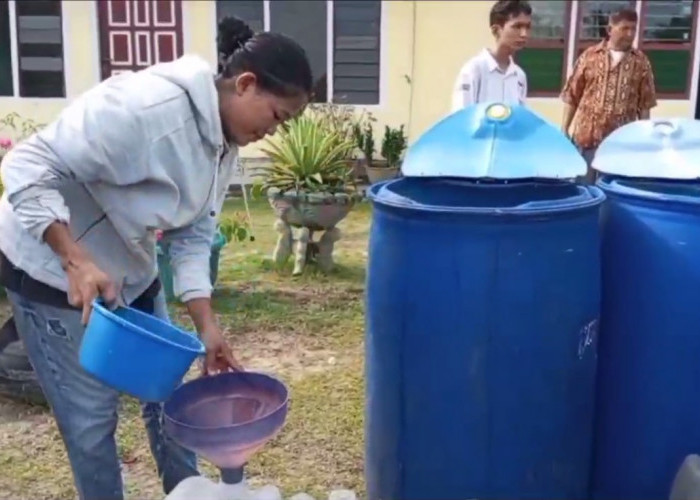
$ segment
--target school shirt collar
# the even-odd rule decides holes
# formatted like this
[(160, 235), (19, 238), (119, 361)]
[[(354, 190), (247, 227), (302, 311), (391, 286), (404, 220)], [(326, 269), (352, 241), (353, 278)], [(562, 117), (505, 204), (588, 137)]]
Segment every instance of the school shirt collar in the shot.
[(502, 71), (500, 67), (498, 62), (492, 54), (488, 49), (484, 48), (482, 52), (482, 56), (486, 62), (489, 72), (502, 72), (507, 76), (511, 75), (516, 74), (516, 67), (512, 57), (510, 57), (509, 64), (505, 71)]

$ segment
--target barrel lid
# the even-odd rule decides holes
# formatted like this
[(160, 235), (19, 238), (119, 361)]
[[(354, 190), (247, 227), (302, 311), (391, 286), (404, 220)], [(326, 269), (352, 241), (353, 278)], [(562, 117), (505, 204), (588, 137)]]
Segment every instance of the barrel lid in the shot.
[(557, 128), (529, 109), (523, 106), (491, 102), (469, 106), (450, 115), (439, 122), (426, 132), (408, 149), (402, 167), (403, 175), (409, 177), (449, 177), (507, 179), (540, 178), (557, 179), (578, 177), (586, 173), (586, 163), (570, 140)]
[(700, 121), (686, 118), (643, 120), (629, 123), (613, 131), (598, 147), (591, 166), (601, 173), (625, 177), (687, 180), (700, 178)]

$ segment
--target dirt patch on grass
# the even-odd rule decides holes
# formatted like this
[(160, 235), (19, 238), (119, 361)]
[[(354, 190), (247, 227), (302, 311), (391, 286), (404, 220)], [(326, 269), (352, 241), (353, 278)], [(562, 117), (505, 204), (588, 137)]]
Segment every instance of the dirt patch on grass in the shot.
[(248, 369), (273, 373), (283, 373), (292, 379), (299, 379), (311, 374), (315, 374), (353, 363), (361, 354), (361, 346), (342, 351), (335, 349), (322, 348), (322, 342), (307, 343), (299, 340), (298, 336), (292, 336), (285, 332), (245, 332), (235, 337), (234, 345), (240, 345), (241, 360)]
[(46, 413), (47, 409), (41, 407), (20, 403), (0, 395), (0, 433), (2, 424), (25, 421), (32, 417)]

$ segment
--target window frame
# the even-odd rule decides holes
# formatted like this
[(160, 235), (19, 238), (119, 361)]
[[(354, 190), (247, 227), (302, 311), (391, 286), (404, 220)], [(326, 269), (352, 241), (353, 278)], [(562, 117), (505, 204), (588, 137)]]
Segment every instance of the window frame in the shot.
[[(572, 11), (574, 2), (567, 0), (564, 15), (564, 38), (561, 42), (547, 39), (529, 38), (526, 49), (562, 49), (562, 71), (560, 85), (561, 89), (566, 83), (569, 72), (569, 57), (571, 30), (571, 23)], [(561, 91), (544, 91), (532, 90), (530, 86), (530, 77), (526, 74), (528, 81), (528, 94), (527, 98), (545, 98), (558, 97)], [(517, 64), (517, 53), (514, 59)]]
[[(385, 89), (386, 67), (386, 30), (387, 16), (385, 0), (380, 0), (379, 41), (379, 75), (378, 102), (374, 104), (365, 104), (337, 103), (333, 101), (334, 81), (334, 51), (335, 47), (334, 24), (334, 0), (325, 0), (326, 4), (326, 65), (327, 69), (326, 74), (326, 83), (327, 101), (315, 104), (335, 104), (343, 106), (350, 106), (365, 109), (369, 111), (375, 110), (384, 106), (386, 93)], [(271, 25), (270, 2), (276, 0), (258, 0), (263, 2), (263, 27), (264, 31), (269, 31)], [(218, 1), (215, 1), (216, 19), (218, 19)]]
[[(699, 68), (695, 68), (695, 48), (699, 19), (698, 0), (693, 0), (691, 31), (691, 39), (686, 43), (680, 44), (673, 42), (643, 42), (643, 31), (646, 25), (645, 16), (648, 6), (647, 0), (633, 0), (632, 4), (638, 15), (639, 20), (634, 45), (638, 49), (643, 51), (647, 49), (654, 50), (677, 50), (681, 45), (688, 50), (690, 63), (687, 79), (685, 92), (679, 93), (675, 92), (656, 92), (657, 98), (661, 100), (692, 100), (692, 89), (693, 75)], [(578, 58), (580, 52), (601, 42), (588, 39), (581, 39), (583, 11), (581, 0), (577, 0), (576, 24), (570, 34), (573, 38), (573, 64)], [(574, 69), (569, 68), (569, 73)]]
[(10, 38), (11, 69), (12, 75), (13, 95), (0, 96), (0, 99), (5, 98), (37, 99), (46, 100), (66, 99), (69, 95), (68, 88), (68, 77), (66, 50), (66, 19), (63, 2), (62, 0), (57, 0), (60, 5), (61, 35), (61, 50), (63, 85), (63, 96), (34, 96), (22, 95), (22, 90), (20, 82), (19, 45), (19, 36), (16, 4), (17, 0), (8, 0), (8, 10)]
[(691, 99), (693, 75), (699, 69), (694, 67), (696, 38), (698, 35), (698, 0), (692, 0), (691, 21), (691, 32), (690, 40), (681, 43), (668, 41), (664, 42), (653, 41), (649, 42), (644, 41), (643, 34), (646, 27), (646, 20), (645, 15), (649, 5), (647, 1), (638, 0), (637, 10), (639, 14), (638, 32), (636, 38), (636, 46), (643, 51), (646, 49), (653, 50), (668, 51), (684, 49), (688, 52), (690, 64), (687, 74), (686, 80), (685, 92), (670, 92), (656, 93), (660, 98), (667, 99)]
[[(582, 2), (579, 0), (577, 3), (577, 8), (575, 24), (570, 34), (573, 38), (574, 41), (573, 46), (573, 63), (577, 60), (580, 54), (585, 50), (600, 43), (603, 39), (582, 39), (581, 35), (583, 31), (583, 15)], [(640, 0), (632, 0), (629, 2), (631, 7), (634, 7), (639, 16), (639, 6)], [(637, 33), (639, 33), (639, 25), (638, 27)]]

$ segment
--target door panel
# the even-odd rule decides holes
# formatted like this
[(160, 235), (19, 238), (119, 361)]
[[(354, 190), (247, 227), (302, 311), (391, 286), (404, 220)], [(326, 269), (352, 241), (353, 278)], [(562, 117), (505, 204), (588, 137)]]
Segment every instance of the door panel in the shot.
[(102, 79), (124, 72), (136, 71), (157, 63), (171, 61), (183, 55), (182, 14), (181, 0), (99, 0), (98, 7), (100, 38), (101, 70)]

